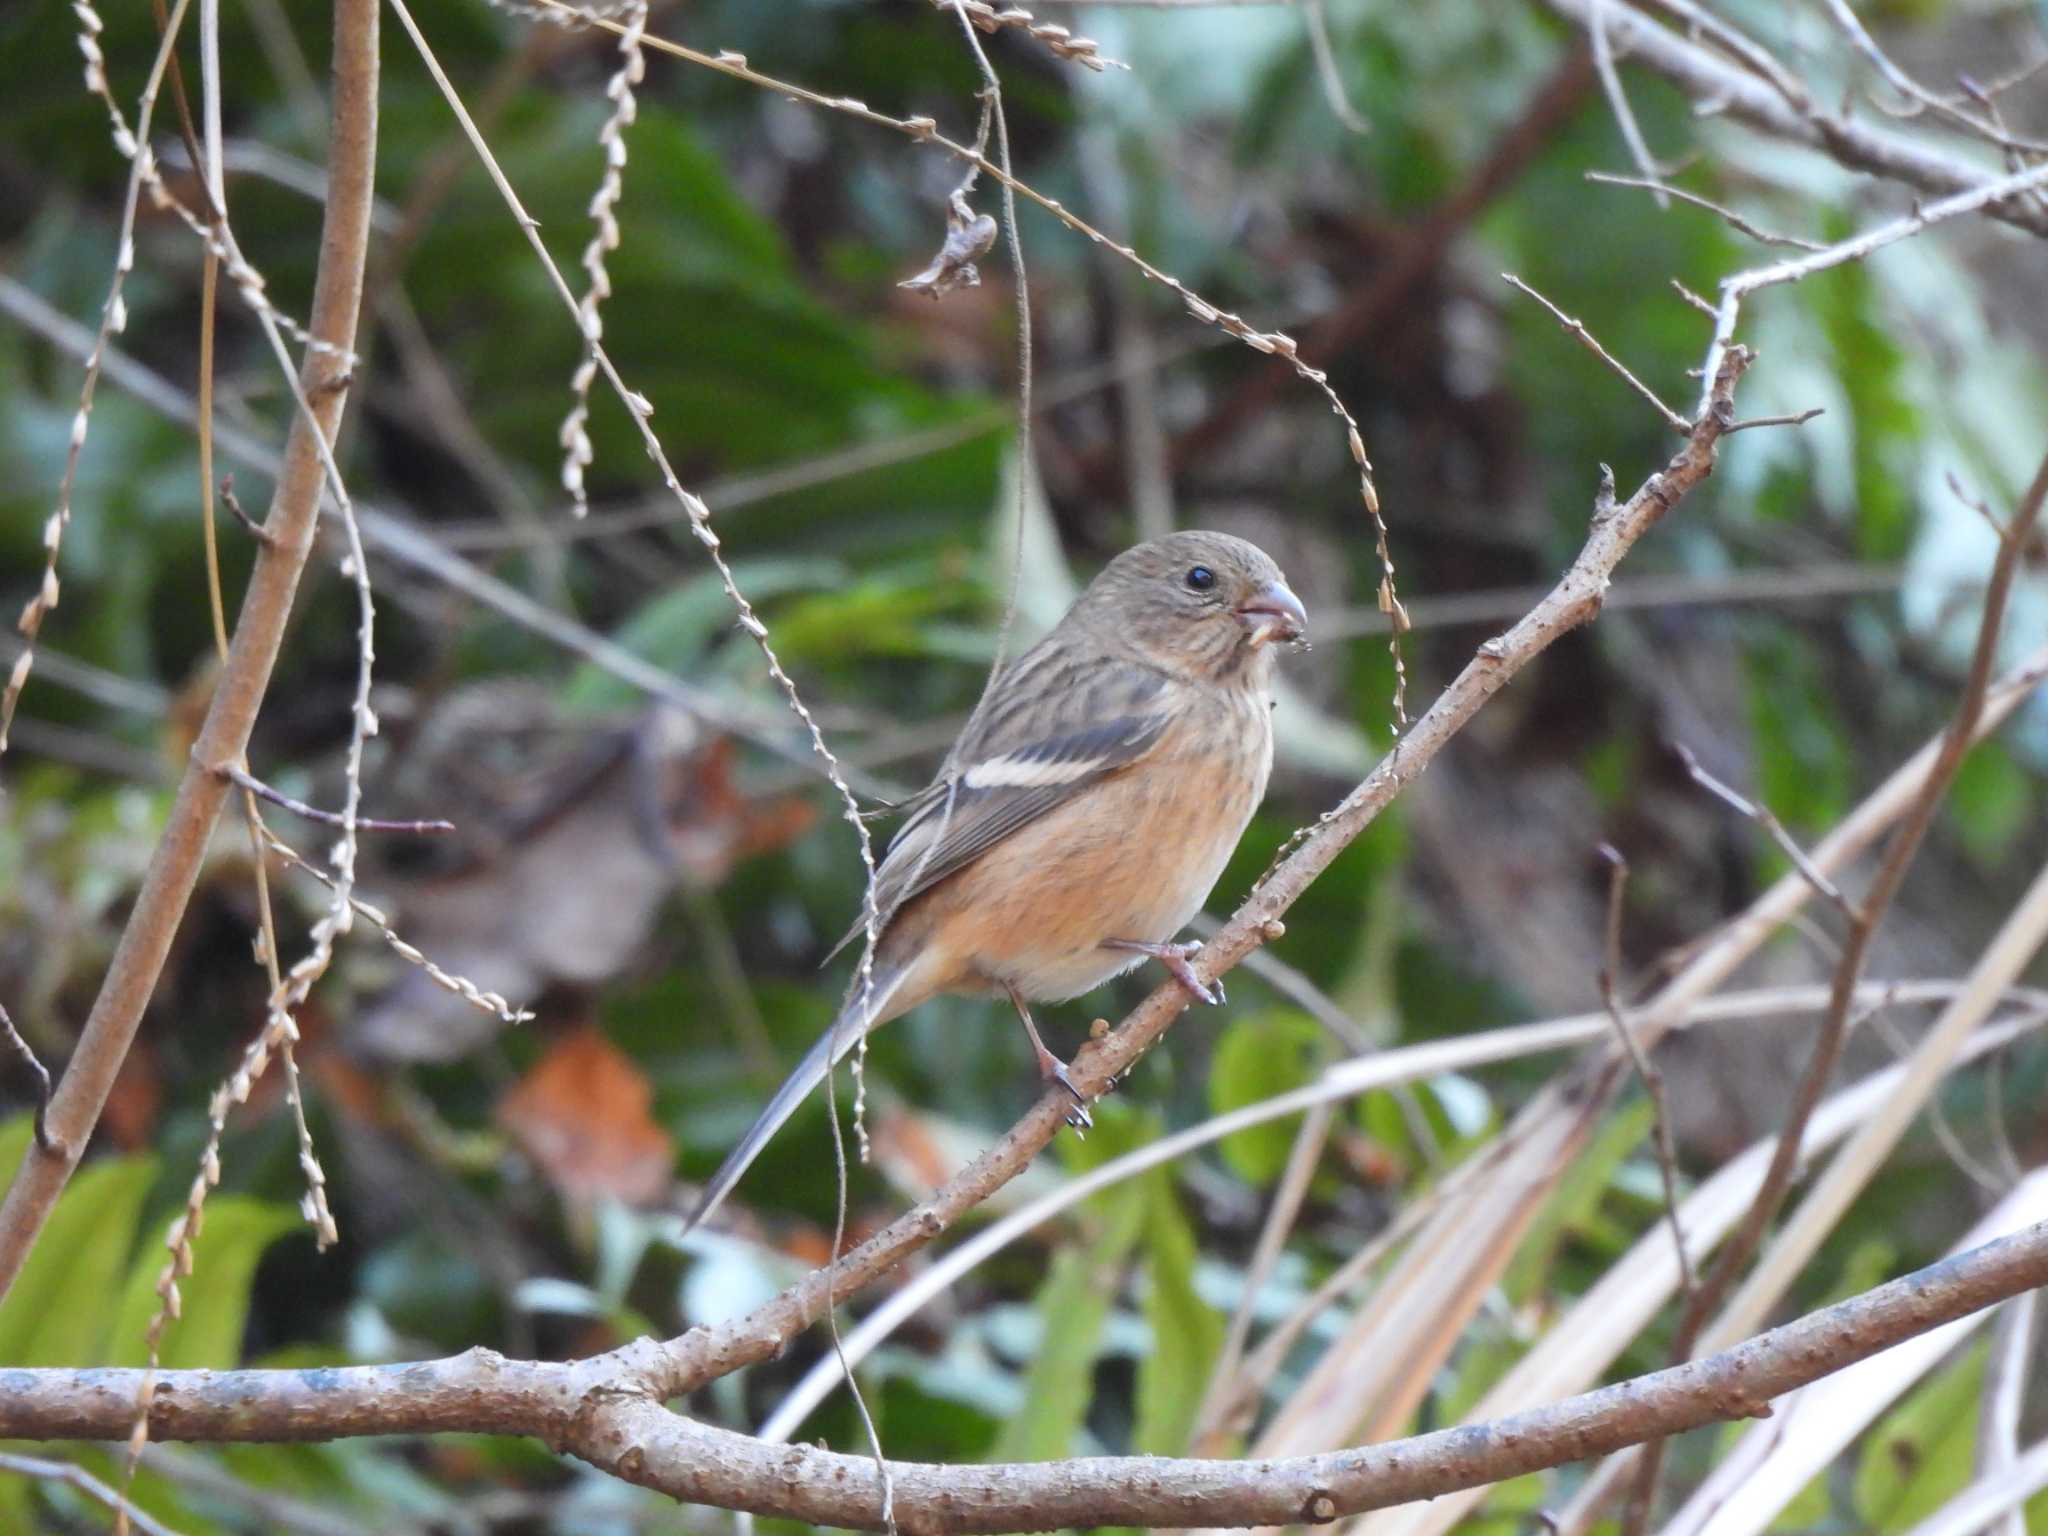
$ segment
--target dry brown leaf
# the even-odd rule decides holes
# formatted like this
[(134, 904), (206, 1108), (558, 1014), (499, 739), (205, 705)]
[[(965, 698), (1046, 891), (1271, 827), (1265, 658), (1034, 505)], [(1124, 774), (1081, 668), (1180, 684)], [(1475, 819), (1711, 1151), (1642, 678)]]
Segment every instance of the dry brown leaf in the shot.
[(499, 1102), (495, 1118), (564, 1196), (579, 1200), (606, 1196), (641, 1204), (658, 1198), (667, 1188), (673, 1163), (672, 1141), (650, 1115), (652, 1089), (644, 1074), (595, 1027), (583, 1026), (564, 1036)]

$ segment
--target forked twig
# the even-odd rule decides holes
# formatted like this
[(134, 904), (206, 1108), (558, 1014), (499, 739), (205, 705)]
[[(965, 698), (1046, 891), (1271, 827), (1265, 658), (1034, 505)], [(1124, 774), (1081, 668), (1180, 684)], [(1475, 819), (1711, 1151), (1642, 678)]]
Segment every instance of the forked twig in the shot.
[(219, 487), (219, 493), (222, 501), (237, 521), (251, 537), (260, 543), (267, 544), (271, 542), (271, 537), (264, 525), (252, 517), (244, 508), (236, 495), (234, 474), (230, 473), (222, 477)]

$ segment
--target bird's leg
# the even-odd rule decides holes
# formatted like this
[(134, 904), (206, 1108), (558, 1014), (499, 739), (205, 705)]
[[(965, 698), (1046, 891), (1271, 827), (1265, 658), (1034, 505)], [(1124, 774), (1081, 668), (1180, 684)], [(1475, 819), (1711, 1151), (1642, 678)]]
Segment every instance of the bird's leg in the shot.
[(1227, 1000), (1222, 982), (1204, 983), (1195, 973), (1189, 961), (1202, 947), (1199, 942), (1157, 942), (1117, 939), (1102, 940), (1100, 947), (1139, 953), (1158, 959), (1180, 985), (1196, 1000), (1211, 1006), (1219, 1006)]
[(1034, 1051), (1041, 1076), (1044, 1080), (1056, 1083), (1070, 1095), (1074, 1103), (1066, 1117), (1067, 1123), (1079, 1132), (1092, 1127), (1092, 1118), (1088, 1112), (1086, 1099), (1072, 1081), (1065, 1063), (1047, 1048), (1039, 1034), (1025, 1000), (1013, 985), (1005, 981), (1002, 986), (1016, 1010)]

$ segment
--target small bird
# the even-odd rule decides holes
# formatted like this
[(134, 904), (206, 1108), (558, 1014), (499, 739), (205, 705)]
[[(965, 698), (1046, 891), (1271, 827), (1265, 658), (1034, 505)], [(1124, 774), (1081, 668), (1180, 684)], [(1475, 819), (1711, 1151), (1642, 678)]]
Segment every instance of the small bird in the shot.
[[(941, 993), (1006, 995), (1017, 1010), (1044, 1077), (1073, 1095), (1070, 1124), (1087, 1126), (1086, 1102), (1038, 1033), (1027, 1004), (1072, 998), (1154, 957), (1201, 1002), (1222, 1003), (1223, 989), (1202, 984), (1188, 961), (1199, 946), (1174, 939), (1202, 906), (1264, 794), (1272, 762), (1271, 695), (1276, 643), (1303, 643), (1307, 615), (1276, 564), (1254, 544), (1223, 533), (1190, 530), (1133, 547), (1112, 561), (1044, 638), (996, 676), (932, 784), (901, 806), (905, 818), (879, 866), (874, 892), (878, 939), (866, 984), (857, 979), (838, 1017), (776, 1093), (706, 1188), (689, 1225), (708, 1217), (799, 1104), (865, 1034)], [(858, 922), (840, 947), (865, 931)]]

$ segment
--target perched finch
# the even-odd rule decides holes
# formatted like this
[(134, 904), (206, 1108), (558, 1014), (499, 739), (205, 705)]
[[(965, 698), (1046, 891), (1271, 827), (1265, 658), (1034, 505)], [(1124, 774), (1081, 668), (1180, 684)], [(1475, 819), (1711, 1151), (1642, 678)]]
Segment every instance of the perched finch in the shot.
[(1074, 1095), (1073, 1124), (1088, 1124), (1084, 1100), (1038, 1034), (1027, 1003), (1073, 998), (1154, 956), (1201, 1001), (1222, 1002), (1221, 989), (1203, 985), (1187, 962), (1196, 947), (1174, 938), (1203, 905), (1264, 793), (1272, 761), (1271, 689), (1276, 643), (1302, 640), (1307, 615), (1274, 562), (1252, 543), (1219, 532), (1182, 532), (1129, 549), (1109, 564), (1046, 637), (996, 676), (933, 783), (901, 808), (905, 818), (880, 865), (874, 894), (879, 938), (866, 984), (857, 979), (838, 1017), (774, 1096), (706, 1188), (690, 1225), (710, 1214), (801, 1101), (864, 1034), (941, 993), (1005, 994), (1017, 1009), (1044, 1076)]

